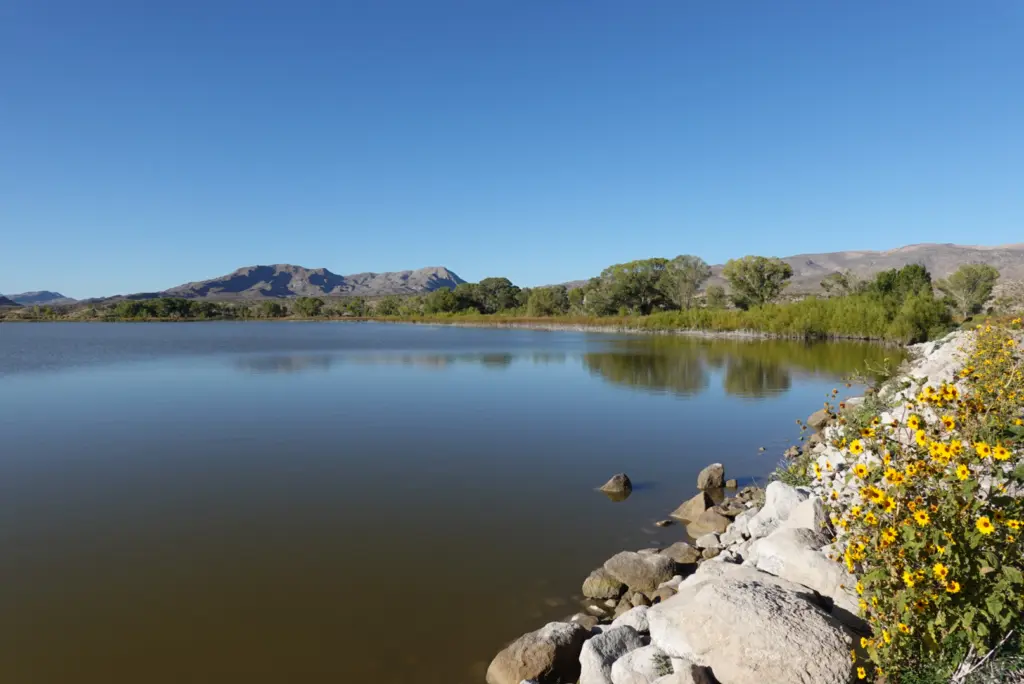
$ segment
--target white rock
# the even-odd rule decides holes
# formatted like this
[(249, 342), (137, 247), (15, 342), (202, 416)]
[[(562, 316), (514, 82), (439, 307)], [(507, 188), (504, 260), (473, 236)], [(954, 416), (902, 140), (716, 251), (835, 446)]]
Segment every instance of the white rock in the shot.
[(796, 506), (788, 518), (782, 525), (782, 529), (796, 529), (805, 528), (817, 532), (825, 530), (828, 523), (828, 517), (821, 499), (817, 497), (811, 497)]
[(611, 668), (613, 663), (627, 653), (645, 645), (643, 638), (632, 627), (622, 626), (604, 632), (591, 638), (585, 642), (579, 659), (581, 667), (579, 684), (611, 684)]
[(649, 627), (647, 617), (648, 606), (637, 606), (622, 614), (611, 623), (611, 628), (615, 628), (623, 626), (628, 626), (639, 632), (649, 632)]
[(719, 542), (719, 535), (714, 532), (703, 535), (695, 540), (695, 546), (700, 549), (720, 549), (721, 545)]
[(653, 684), (717, 684), (714, 679), (709, 669), (695, 665), (683, 659), (676, 658), (672, 658), (673, 673), (655, 680)]
[(666, 581), (661, 583), (658, 588), (668, 587), (674, 589), (676, 589), (683, 580), (684, 579), (682, 575), (676, 575)]
[(759, 582), (721, 578), (702, 582), (689, 587), (684, 583), (679, 594), (650, 609), (649, 614), (652, 642), (671, 657), (684, 658), (698, 665), (710, 667), (716, 679), (723, 684), (847, 684), (852, 673), (849, 652), (852, 640), (839, 623), (793, 592)]
[(808, 494), (779, 481), (775, 481), (770, 483), (766, 489), (764, 506), (749, 522), (749, 533), (751, 538), (758, 538), (766, 536), (780, 526), (790, 515), (793, 509), (800, 503), (808, 498)]
[(729, 547), (733, 545), (741, 543), (745, 540), (745, 536), (739, 527), (734, 523), (724, 532), (719, 539), (720, 545), (723, 547)]
[(611, 684), (650, 684), (662, 677), (673, 673), (672, 665), (667, 655), (653, 645), (639, 648), (625, 654), (614, 662), (611, 669)]

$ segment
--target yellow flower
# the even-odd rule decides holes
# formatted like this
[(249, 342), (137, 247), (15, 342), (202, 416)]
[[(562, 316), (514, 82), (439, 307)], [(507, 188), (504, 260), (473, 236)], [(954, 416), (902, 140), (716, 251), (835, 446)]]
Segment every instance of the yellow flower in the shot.
[(864, 447), (860, 439), (854, 440), (850, 443), (849, 448), (850, 452), (856, 455), (862, 454), (864, 451)]
[(933, 574), (935, 578), (944, 581), (948, 575), (948, 568), (941, 563), (936, 563), (933, 567)]
[(862, 582), (858, 581), (855, 586), (857, 594), (859, 595), (863, 595), (864, 591), (864, 586)]
[(959, 480), (967, 480), (970, 476), (970, 471), (968, 467), (963, 464), (957, 465), (956, 474)]
[(978, 455), (984, 458), (988, 458), (991, 454), (991, 447), (985, 442), (979, 442), (975, 444), (975, 449)]
[(923, 527), (927, 526), (929, 524), (930, 520), (929, 516), (927, 512), (923, 510), (919, 510), (914, 513), (914, 519), (918, 526)]
[(857, 463), (853, 468), (853, 472), (857, 477), (862, 479), (866, 477), (868, 473), (868, 468), (865, 464), (861, 463)]
[[(914, 574), (909, 571), (904, 571), (902, 577), (904, 582), (908, 588), (913, 588), (915, 584), (915, 578)], [(888, 642), (888, 638), (886, 641)]]
[(946, 592), (952, 594), (960, 593), (959, 592), (961, 588), (960, 583), (954, 580), (946, 583)]
[(952, 440), (950, 443), (950, 451), (953, 456), (959, 456), (963, 451), (963, 446), (962, 441), (958, 440)]
[(915, 440), (918, 445), (922, 447), (926, 446), (928, 442), (925, 430), (920, 429), (915, 432)]
[(870, 438), (875, 437), (876, 433), (874, 429), (869, 427), (870, 428), (865, 428), (861, 430), (861, 436), (865, 438)]
[(893, 512), (897, 506), (895, 499), (887, 496), (884, 501), (883, 508), (884, 512), (889, 513)]
[(878, 519), (873, 512), (869, 511), (864, 517), (864, 523), (870, 526), (874, 526), (878, 524)]
[(872, 485), (867, 487), (866, 488), (866, 498), (870, 501), (876, 504), (881, 504), (885, 497), (884, 492), (876, 486)]
[(901, 633), (906, 634), (910, 634), (911, 632), (911, 628), (907, 625), (903, 623), (898, 623), (898, 628)]
[(851, 517), (855, 518), (859, 516), (862, 510), (861, 506), (855, 504), (850, 511)]
[(916, 415), (911, 415), (907, 421), (907, 426), (912, 430), (918, 430), (920, 427), (920, 418)]
[(1004, 446), (1000, 445), (996, 445), (992, 452), (995, 459), (1000, 461), (1004, 461), (1010, 458), (1010, 453)]
[(985, 535), (991, 534), (995, 528), (988, 516), (981, 516), (976, 522), (976, 527), (978, 531)]
[(890, 527), (882, 532), (882, 540), (887, 543), (891, 543), (895, 541), (897, 537), (897, 532), (894, 528)]
[(886, 630), (883, 630), (882, 635), (883, 640), (887, 644), (891, 643), (891, 637), (890, 633)]
[(1011, 530), (1015, 532), (1019, 531), (1021, 526), (1021, 522), (1016, 519), (1008, 519), (1006, 522), (1007, 527)]
[(942, 416), (941, 421), (943, 426), (948, 432), (954, 429), (956, 425), (956, 420), (951, 416)]
[(866, 671), (864, 667), (858, 667), (857, 669), (857, 673), (858, 679), (862, 680), (866, 679), (867, 675)]
[(872, 644), (872, 640), (862, 636), (860, 639), (860, 644), (862, 649), (866, 649)]
[(897, 486), (903, 483), (904, 479), (904, 475), (900, 472), (892, 468), (886, 470), (884, 478), (887, 483), (894, 486)]
[(821, 469), (819, 465), (817, 463), (813, 464), (813, 471), (817, 479), (821, 479), (822, 475)]
[(906, 465), (904, 471), (907, 476), (912, 478), (916, 475), (918, 471), (918, 467), (915, 461)]

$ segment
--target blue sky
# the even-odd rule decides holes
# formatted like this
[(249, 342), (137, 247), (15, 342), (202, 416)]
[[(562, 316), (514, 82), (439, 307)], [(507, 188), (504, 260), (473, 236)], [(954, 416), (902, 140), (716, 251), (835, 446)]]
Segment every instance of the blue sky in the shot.
[(373, 0), (328, 2), (239, 0), (0, 0), (0, 293), (49, 288), (79, 297), (161, 289), (259, 263), (292, 263), (346, 273), (445, 265), (469, 280), (500, 274), (528, 286), (588, 277), (614, 262), (692, 252), (714, 263), (745, 254), (777, 255), (849, 249), (883, 249), (920, 241), (990, 244), (1024, 241), (1024, 6), (1019, 0), (901, 0), (698, 2), (674, 0)]

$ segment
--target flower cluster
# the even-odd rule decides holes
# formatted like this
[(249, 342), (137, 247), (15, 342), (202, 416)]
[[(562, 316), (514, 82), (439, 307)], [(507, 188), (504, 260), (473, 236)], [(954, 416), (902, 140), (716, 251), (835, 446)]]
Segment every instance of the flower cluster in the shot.
[(925, 380), (910, 389), (898, 410), (848, 418), (836, 446), (850, 467), (845, 478), (826, 497), (836, 534), (837, 556), (856, 577), (860, 609), (874, 633), (860, 642), (869, 659), (857, 669), (861, 679), (888, 673), (890, 681), (899, 681), (900, 673), (934, 656), (953, 635), (962, 636), (980, 651), (1020, 624), (1024, 601), (1021, 525), (1024, 520), (1024, 464), (1024, 428), (1021, 424), (1024, 388), (1016, 325), (982, 327), (975, 331), (966, 364), (953, 381), (933, 385)]

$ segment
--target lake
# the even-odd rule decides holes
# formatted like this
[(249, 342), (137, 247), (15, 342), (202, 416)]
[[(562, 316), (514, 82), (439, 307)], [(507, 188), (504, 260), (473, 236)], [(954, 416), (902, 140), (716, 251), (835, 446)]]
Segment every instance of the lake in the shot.
[[(795, 421), (814, 411), (847, 374), (898, 352), (864, 344), (733, 340), (358, 323), (0, 324), (0, 681), (22, 684), (194, 684), (318, 682), (480, 684), (488, 661), (509, 639), (578, 610), (572, 598), (589, 572), (619, 550), (668, 545), (685, 534), (679, 525), (661, 529), (652, 524), (695, 493), (695, 475), (709, 462), (722, 461), (728, 476), (745, 481), (765, 476), (799, 434)], [(633, 496), (616, 504), (594, 490), (619, 470), (634, 480)]]

